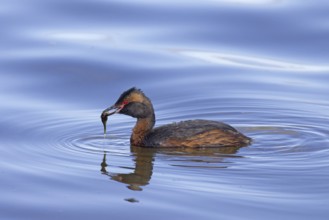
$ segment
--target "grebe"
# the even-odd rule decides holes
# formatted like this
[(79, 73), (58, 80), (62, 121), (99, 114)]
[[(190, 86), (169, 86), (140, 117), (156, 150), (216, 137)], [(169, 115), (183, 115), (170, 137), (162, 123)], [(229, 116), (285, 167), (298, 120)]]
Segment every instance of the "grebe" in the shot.
[(229, 125), (221, 122), (206, 120), (188, 120), (161, 126), (153, 129), (155, 122), (155, 116), (153, 106), (149, 98), (139, 89), (134, 87), (124, 92), (123, 92), (115, 104), (102, 112), (101, 117), (104, 127), (104, 132), (106, 132), (106, 125), (107, 117), (116, 113), (128, 115), (137, 119), (137, 123), (133, 129), (130, 141), (132, 146), (147, 147), (222, 147), (231, 146), (240, 147), (245, 146), (251, 143), (251, 138), (247, 137)]

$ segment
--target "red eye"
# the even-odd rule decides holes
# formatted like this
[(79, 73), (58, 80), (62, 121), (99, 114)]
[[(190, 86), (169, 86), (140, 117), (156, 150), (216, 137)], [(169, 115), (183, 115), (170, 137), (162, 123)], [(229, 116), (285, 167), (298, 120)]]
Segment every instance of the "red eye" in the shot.
[(128, 103), (128, 101), (126, 100), (124, 100), (122, 104), (123, 105), (129, 104)]

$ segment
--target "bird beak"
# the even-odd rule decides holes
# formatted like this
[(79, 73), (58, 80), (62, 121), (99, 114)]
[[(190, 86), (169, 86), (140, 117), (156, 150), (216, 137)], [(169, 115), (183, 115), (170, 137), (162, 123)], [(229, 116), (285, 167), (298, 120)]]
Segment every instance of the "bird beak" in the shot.
[(117, 113), (121, 110), (120, 106), (116, 106), (114, 105), (104, 110), (101, 115), (101, 118), (107, 117), (113, 114)]
[(117, 113), (121, 110), (120, 106), (116, 106), (114, 105), (104, 110), (101, 115), (101, 119), (104, 127), (104, 136), (106, 133), (106, 124), (108, 116), (112, 115), (113, 114)]

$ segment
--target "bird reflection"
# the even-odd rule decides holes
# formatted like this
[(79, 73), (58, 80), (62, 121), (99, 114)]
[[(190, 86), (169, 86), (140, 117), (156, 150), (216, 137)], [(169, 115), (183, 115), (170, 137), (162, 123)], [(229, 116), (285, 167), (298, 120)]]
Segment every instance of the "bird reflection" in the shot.
[(155, 151), (151, 149), (147, 149), (150, 151), (145, 151), (145, 149), (141, 152), (142, 151), (138, 148), (132, 148), (131, 152), (134, 157), (135, 167), (133, 172), (126, 174), (128, 173), (112, 173), (107, 171), (107, 167), (108, 165), (106, 162), (106, 152), (104, 152), (103, 160), (102, 161), (101, 166), (101, 170), (102, 174), (108, 175), (111, 179), (128, 185), (127, 187), (132, 190), (136, 191), (140, 191), (142, 190), (141, 186), (149, 185), (148, 184), (151, 178), (153, 170), (153, 166), (154, 156)]
[[(172, 160), (172, 162), (181, 164), (172, 164), (172, 166), (188, 167), (192, 167), (209, 168), (209, 164), (212, 163), (218, 165), (211, 168), (226, 168), (228, 163), (224, 162), (225, 158), (232, 157), (242, 157), (234, 155), (238, 150), (238, 147), (234, 147), (212, 148), (198, 149), (178, 148), (174, 150), (172, 149), (159, 149), (149, 148), (131, 147), (131, 154), (133, 157), (134, 165), (133, 172), (129, 173), (115, 173), (108, 171), (108, 166), (106, 157), (108, 152), (104, 152), (103, 158), (101, 164), (101, 173), (110, 177), (110, 179), (123, 183), (131, 190), (137, 191), (141, 191), (144, 189), (141, 187), (148, 185), (151, 179), (153, 172), (153, 167), (156, 154), (159, 154), (172, 157), (175, 156), (175, 160)], [(191, 162), (198, 165), (195, 166), (191, 166)]]

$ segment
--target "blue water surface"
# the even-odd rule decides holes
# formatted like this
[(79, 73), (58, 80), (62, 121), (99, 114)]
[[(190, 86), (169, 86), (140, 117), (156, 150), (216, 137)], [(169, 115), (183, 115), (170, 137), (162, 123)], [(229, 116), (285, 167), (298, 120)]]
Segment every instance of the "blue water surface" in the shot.
[[(31, 0), (27, 1), (1, 0), (0, 15), (1, 36), (0, 45), (0, 175), (0, 219), (16, 220), (61, 219), (217, 219), (327, 219), (329, 199), (329, 98), (329, 2), (324, 0), (308, 1), (286, 0), (184, 0), (178, 1), (120, 0)], [(176, 121), (199, 118), (227, 122), (254, 140), (252, 145), (243, 148), (205, 149), (149, 149), (131, 148), (129, 141), (134, 119), (119, 114), (109, 118), (107, 135), (104, 139), (102, 125), (99, 116), (103, 109), (113, 104), (121, 93), (133, 86), (140, 87), (153, 102), (158, 126)]]

